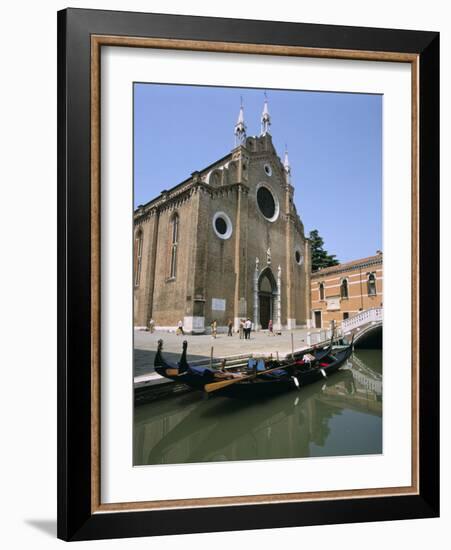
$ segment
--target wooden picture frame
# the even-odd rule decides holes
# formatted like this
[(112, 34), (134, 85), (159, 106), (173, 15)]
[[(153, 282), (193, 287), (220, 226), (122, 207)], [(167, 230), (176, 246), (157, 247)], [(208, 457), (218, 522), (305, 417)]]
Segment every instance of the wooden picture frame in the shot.
[[(237, 530), (398, 519), (436, 517), (439, 513), (439, 268), (439, 34), (431, 32), (379, 29), (261, 21), (75, 9), (58, 12), (58, 318), (58, 538), (75, 540)], [(412, 68), (412, 280), (412, 482), (410, 487), (313, 493), (134, 503), (102, 504), (100, 500), (100, 195), (100, 49), (112, 45), (119, 47), (157, 48), (357, 60), (408, 62)]]

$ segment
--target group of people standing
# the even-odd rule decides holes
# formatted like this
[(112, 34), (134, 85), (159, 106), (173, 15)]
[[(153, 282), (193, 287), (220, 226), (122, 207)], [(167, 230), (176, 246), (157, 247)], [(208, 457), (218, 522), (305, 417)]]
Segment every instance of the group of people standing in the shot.
[[(240, 323), (239, 330), (240, 339), (250, 340), (252, 328), (252, 322), (249, 318), (247, 319), (240, 319)], [(214, 318), (210, 325), (211, 329), (211, 337), (215, 339), (218, 335), (218, 322)], [(227, 336), (233, 336), (233, 322), (231, 318), (227, 322)]]
[[(239, 328), (239, 339), (250, 339), (252, 328), (252, 321), (248, 318), (246, 319), (240, 319)], [(177, 322), (176, 335), (185, 335), (182, 319)], [(217, 322), (215, 318), (211, 324), (211, 334), (213, 338), (217, 338)], [(227, 336), (233, 337), (233, 320), (229, 319), (227, 323), (227, 330), (228, 328)], [(155, 322), (152, 318), (149, 322), (149, 330), (152, 334), (155, 330)], [(272, 320), (270, 320), (268, 326), (269, 335), (274, 335), (273, 324)]]
[(250, 336), (252, 328), (252, 324), (251, 320), (249, 318), (245, 319), (241, 319), (240, 321), (239, 330), (240, 339), (250, 339)]
[[(252, 328), (252, 323), (250, 319), (241, 319), (239, 326), (239, 335), (240, 339), (250, 339), (250, 335)], [(215, 318), (211, 324), (211, 334), (213, 338), (217, 338), (217, 322)], [(233, 337), (233, 328), (234, 324), (231, 318), (227, 323), (227, 336)]]

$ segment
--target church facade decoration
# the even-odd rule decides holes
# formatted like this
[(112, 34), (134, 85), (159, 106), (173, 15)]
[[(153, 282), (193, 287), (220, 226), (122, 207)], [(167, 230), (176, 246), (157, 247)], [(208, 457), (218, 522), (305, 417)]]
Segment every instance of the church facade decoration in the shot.
[(283, 163), (275, 150), (270, 132), (271, 122), (267, 100), (265, 96), (260, 136), (247, 136), (242, 104), (234, 131), (236, 145), (229, 154), (170, 189), (136, 209), (134, 213), (135, 260), (134, 265), (134, 325), (143, 328), (153, 319), (157, 328), (172, 329), (181, 320), (187, 333), (204, 333), (214, 319), (221, 328), (232, 320), (237, 330), (241, 319), (251, 319), (255, 329), (266, 329), (271, 319), (276, 330), (289, 329), (307, 325), (310, 314), (310, 246), (294, 204), (294, 191), (287, 151)]

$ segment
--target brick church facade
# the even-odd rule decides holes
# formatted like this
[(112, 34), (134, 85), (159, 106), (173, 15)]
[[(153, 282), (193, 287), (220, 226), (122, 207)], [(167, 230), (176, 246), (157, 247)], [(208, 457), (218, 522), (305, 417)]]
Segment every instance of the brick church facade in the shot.
[(271, 120), (265, 98), (260, 136), (247, 137), (242, 105), (235, 128), (235, 148), (226, 156), (200, 171), (136, 209), (134, 213), (134, 323), (136, 327), (147, 326), (151, 318), (159, 329), (173, 329), (181, 319), (187, 333), (201, 333), (209, 331), (211, 321), (216, 320), (219, 328), (225, 327), (230, 319), (237, 329), (240, 319), (251, 318), (255, 329), (266, 329), (271, 318), (276, 329), (293, 328), (307, 325), (310, 314), (310, 245), (293, 201), (294, 189), (291, 180), (291, 171), (287, 153), (282, 163), (274, 147), (270, 132)]

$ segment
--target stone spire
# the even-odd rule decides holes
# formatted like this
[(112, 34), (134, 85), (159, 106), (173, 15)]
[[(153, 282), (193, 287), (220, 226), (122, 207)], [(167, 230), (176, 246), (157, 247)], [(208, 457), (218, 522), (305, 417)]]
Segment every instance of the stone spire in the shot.
[(287, 146), (285, 146), (285, 152), (284, 161), (283, 166), (284, 164), (285, 175), (287, 183), (291, 184), (291, 168), (288, 155)]
[(269, 131), (271, 124), (271, 118), (269, 113), (267, 96), (265, 91), (265, 96), (264, 105), (261, 117), (261, 135), (263, 136), (270, 132)]
[(239, 114), (234, 130), (235, 138), (235, 146), (241, 145), (245, 142), (246, 138), (246, 126), (244, 122), (244, 110), (242, 101), (241, 97), (241, 102)]

